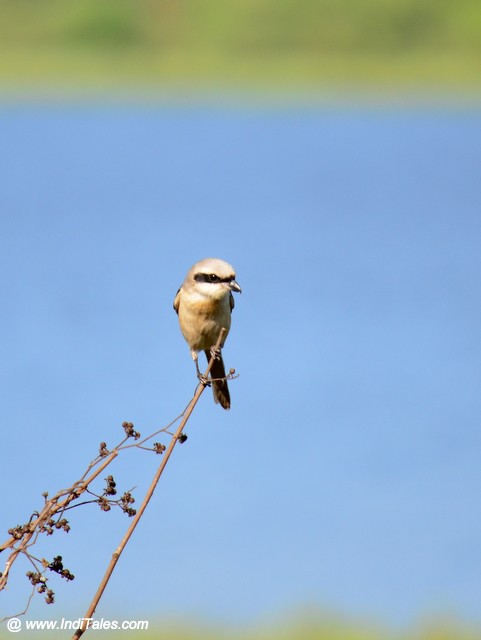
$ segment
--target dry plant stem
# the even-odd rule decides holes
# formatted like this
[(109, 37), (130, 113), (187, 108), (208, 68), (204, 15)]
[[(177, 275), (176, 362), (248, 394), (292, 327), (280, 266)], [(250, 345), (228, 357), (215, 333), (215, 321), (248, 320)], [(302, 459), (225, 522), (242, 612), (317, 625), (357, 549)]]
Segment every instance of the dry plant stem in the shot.
[[(112, 451), (92, 474), (78, 483), (71, 489), (57, 493), (54, 497), (46, 501), (43, 509), (34, 520), (30, 523), (30, 530), (23, 538), (18, 547), (13, 550), (5, 564), (5, 569), (0, 578), (0, 591), (6, 586), (10, 570), (17, 557), (22, 553), (32, 544), (31, 541), (34, 536), (38, 536), (40, 528), (46, 521), (54, 515), (62, 511), (74, 500), (87, 490), (89, 485), (112, 461), (118, 455), (116, 451)], [(0, 552), (12, 546), (15, 542), (15, 538), (11, 538), (0, 546)], [(65, 495), (65, 499), (59, 502), (60, 498)]]
[[(153, 494), (166, 465), (181, 434), (190, 416), (206, 386), (201, 382), (197, 387), (193, 397), (186, 409), (179, 425), (171, 440), (170, 444), (164, 453), (162, 461), (156, 472), (142, 503), (120, 543), (116, 550), (113, 553), (110, 562), (94, 597), (84, 617), (88, 625), (88, 620), (92, 618), (105, 589), (119, 559), (123, 551), (141, 518)], [(87, 629), (80, 627), (72, 637), (72, 640), (78, 640)], [(214, 357), (211, 357), (203, 376), (207, 379), (214, 361)], [(224, 337), (225, 329), (222, 329), (214, 349), (219, 349)]]
[[(29, 540), (35, 532), (36, 528), (46, 516), (51, 517), (66, 507), (75, 499), (85, 492), (89, 485), (112, 461), (118, 454), (116, 449), (107, 456), (99, 467), (87, 478), (76, 483), (72, 489), (59, 491), (54, 497), (46, 501), (45, 506), (35, 519), (31, 521), (30, 526)], [(0, 546), (0, 552), (12, 546), (16, 538), (11, 538)], [(64, 495), (68, 496), (61, 502), (57, 502)]]

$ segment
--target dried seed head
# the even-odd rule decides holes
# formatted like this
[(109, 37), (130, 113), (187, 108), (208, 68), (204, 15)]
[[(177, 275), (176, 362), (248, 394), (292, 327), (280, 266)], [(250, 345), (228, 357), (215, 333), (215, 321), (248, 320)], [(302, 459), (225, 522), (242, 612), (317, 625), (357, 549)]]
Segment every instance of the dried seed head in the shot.
[(53, 560), (48, 566), (49, 569), (56, 572), (59, 572), (63, 570), (62, 556), (55, 556)]
[(107, 446), (105, 442), (101, 442), (99, 446), (99, 456), (102, 457), (106, 457), (109, 453)]
[(16, 527), (8, 529), (8, 532), (14, 539), (19, 540), (23, 537), (23, 535), (29, 531), (29, 526), (27, 525), (17, 525)]
[(105, 478), (106, 484), (107, 485), (104, 491), (104, 495), (114, 495), (117, 493), (116, 488), (116, 483), (112, 475), (110, 475)]
[(106, 511), (104, 512), (110, 511), (111, 507), (108, 501), (105, 497), (101, 496), (102, 497), (99, 497), (97, 501), (102, 511)]
[(136, 431), (135, 431), (133, 423), (129, 422), (123, 422), (122, 425), (127, 436), (128, 437), (132, 437), (136, 440), (140, 438), (140, 433)]

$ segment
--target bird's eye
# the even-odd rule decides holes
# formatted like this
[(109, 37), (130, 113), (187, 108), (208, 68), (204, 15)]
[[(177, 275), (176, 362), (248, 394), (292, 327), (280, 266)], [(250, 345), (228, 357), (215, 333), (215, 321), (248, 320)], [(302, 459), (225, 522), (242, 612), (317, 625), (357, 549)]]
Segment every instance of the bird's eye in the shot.
[(217, 282), (219, 279), (219, 277), (215, 274), (210, 274), (210, 281), (213, 282)]

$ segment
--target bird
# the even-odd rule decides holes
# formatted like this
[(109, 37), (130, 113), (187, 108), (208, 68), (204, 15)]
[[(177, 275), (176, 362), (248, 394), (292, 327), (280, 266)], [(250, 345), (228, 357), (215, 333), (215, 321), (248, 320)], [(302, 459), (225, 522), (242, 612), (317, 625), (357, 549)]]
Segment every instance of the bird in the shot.
[(174, 300), (173, 306), (178, 316), (181, 331), (190, 349), (191, 355), (195, 363), (198, 377), (202, 382), (206, 383), (199, 369), (198, 360), (198, 353), (203, 350), (208, 362), (214, 355), (214, 360), (210, 373), (215, 404), (219, 403), (226, 410), (230, 409), (230, 396), (221, 349), (216, 352), (215, 347), (222, 328), (226, 330), (220, 347), (223, 347), (231, 326), (231, 314), (234, 307), (233, 292), (241, 293), (241, 288), (237, 282), (234, 268), (227, 262), (218, 258), (206, 258), (194, 264), (188, 272), (182, 285), (178, 290)]

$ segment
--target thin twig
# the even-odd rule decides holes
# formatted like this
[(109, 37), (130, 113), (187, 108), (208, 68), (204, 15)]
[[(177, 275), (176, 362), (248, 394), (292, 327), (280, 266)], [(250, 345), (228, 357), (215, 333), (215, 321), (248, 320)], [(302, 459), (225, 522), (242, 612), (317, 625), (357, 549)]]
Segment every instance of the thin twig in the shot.
[[(87, 626), (79, 628), (73, 636), (71, 640), (78, 640), (88, 628), (89, 621), (91, 620), (118, 561), (123, 551), (141, 518), (153, 494), (168, 461), (176, 445), (191, 414), (204, 390), (207, 385), (202, 382), (200, 382), (191, 401), (184, 411), (182, 419), (172, 438), (170, 443), (163, 455), (163, 459), (154, 476), (142, 503), (120, 543), (114, 552), (104, 575), (83, 619)], [(208, 363), (204, 376), (207, 379), (215, 359), (213, 355)], [(222, 329), (214, 349), (218, 350), (223, 340), (225, 329)]]
[[(42, 525), (54, 515), (63, 510), (74, 500), (84, 493), (89, 485), (118, 454), (113, 450), (105, 459), (103, 463), (86, 479), (78, 483), (70, 490), (60, 492), (50, 500), (46, 500), (44, 507), (36, 519), (29, 522), (29, 530), (23, 537), (18, 547), (14, 548), (6, 562), (4, 573), (0, 576), (0, 591), (6, 586), (9, 573), (12, 566), (19, 554), (24, 553), (31, 544), (31, 539), (39, 534)], [(0, 546), (0, 552), (7, 548), (12, 547), (16, 540), (12, 538)], [(57, 501), (66, 494), (66, 498), (60, 502)]]

